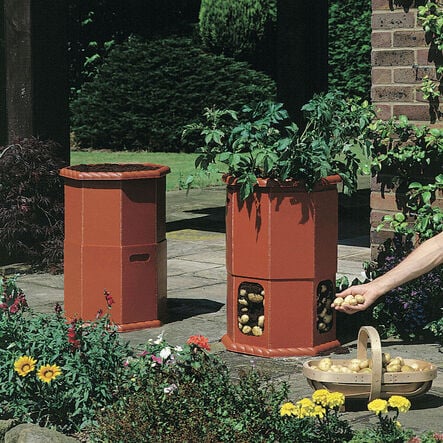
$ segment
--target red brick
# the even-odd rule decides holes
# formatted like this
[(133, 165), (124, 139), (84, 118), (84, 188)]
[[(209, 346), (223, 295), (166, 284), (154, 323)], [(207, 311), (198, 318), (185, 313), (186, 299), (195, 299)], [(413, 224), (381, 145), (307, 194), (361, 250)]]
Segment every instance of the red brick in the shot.
[(429, 54), (429, 49), (425, 48), (421, 49), (418, 49), (417, 48), (415, 57), (416, 59), (416, 64), (420, 66), (426, 65), (430, 65)]
[(410, 28), (415, 28), (415, 15), (412, 13), (399, 12), (395, 11), (396, 12), (374, 12), (372, 16), (372, 29), (375, 30), (389, 29)]
[(372, 0), (372, 9), (373, 11), (378, 10), (389, 10), (389, 1), (387, 0)]
[(414, 64), (415, 58), (414, 50), (409, 49), (407, 50), (372, 50), (372, 66), (410, 66)]
[(392, 105), (386, 104), (377, 103), (373, 102), (374, 107), (375, 107), (377, 119), (386, 120), (390, 119), (393, 116), (392, 111)]
[(428, 122), (430, 121), (429, 105), (425, 104), (406, 104), (402, 105), (398, 104), (393, 106), (393, 114), (396, 116), (402, 115), (406, 115), (410, 120)]
[(372, 210), (392, 211), (397, 212), (401, 210), (401, 205), (400, 207), (397, 201), (397, 193), (392, 193), (381, 195), (381, 193), (375, 192), (371, 192), (370, 199), (370, 206)]
[(414, 97), (414, 88), (411, 86), (373, 86), (371, 90), (371, 96), (373, 101), (378, 102), (411, 102)]
[(394, 83), (399, 83), (410, 84), (415, 83), (419, 81), (421, 81), (417, 79), (417, 70), (415, 69), (411, 66), (412, 67), (407, 67), (395, 69), (394, 68), (393, 73)]
[(390, 68), (373, 68), (372, 71), (372, 84), (375, 85), (384, 84), (388, 84), (392, 83), (392, 69)]
[(426, 47), (425, 36), (423, 30), (419, 31), (420, 30), (409, 30), (405, 31), (401, 30), (398, 30), (393, 33), (393, 47), (409, 47), (413, 48), (418, 47)]
[(374, 31), (371, 35), (371, 40), (373, 49), (374, 48), (384, 48), (384, 49), (392, 47), (392, 32), (390, 31)]

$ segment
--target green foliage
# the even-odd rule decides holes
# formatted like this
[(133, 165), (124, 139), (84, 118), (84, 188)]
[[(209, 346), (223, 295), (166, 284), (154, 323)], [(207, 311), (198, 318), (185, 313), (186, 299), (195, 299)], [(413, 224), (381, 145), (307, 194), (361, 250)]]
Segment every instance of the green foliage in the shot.
[(351, 96), (356, 95), (368, 99), (371, 85), (371, 62), (370, 58), (371, 48), (371, 0), (366, 0), (362, 2), (356, 2), (352, 0), (330, 0), (329, 5), (329, 53), (328, 62), (330, 69), (328, 78), (330, 87), (338, 89)]
[(33, 263), (44, 268), (56, 270), (60, 268), (63, 258), (63, 181), (58, 174), (59, 169), (64, 166), (61, 147), (53, 142), (29, 138), (15, 141), (12, 145), (0, 148), (0, 250), (8, 256), (9, 260), (20, 260)]
[(164, 341), (161, 336), (157, 340), (151, 341), (137, 357), (128, 361), (127, 372), (127, 383), (121, 386), (120, 401), (114, 405), (105, 409), (98, 419), (98, 426), (92, 429), (92, 441), (109, 442), (170, 442), (195, 441), (208, 442), (259, 441), (264, 442), (276, 440), (275, 423), (278, 419), (278, 409), (287, 392), (287, 388), (284, 384), (276, 386), (253, 368), (240, 375), (238, 382), (234, 381), (226, 364), (216, 355), (207, 353), (208, 346), (203, 337), (192, 336), (185, 345), (173, 347)]
[[(405, 116), (384, 121), (375, 122), (371, 127), (371, 137), (374, 143), (373, 169), (382, 185), (382, 193), (384, 187), (397, 187), (397, 192), (403, 195), (398, 197), (402, 211), (392, 215), (385, 215), (376, 230), (382, 230), (387, 224), (395, 235), (383, 244), (371, 273), (374, 278), (387, 272), (402, 260), (412, 249), (414, 245), (432, 237), (443, 230), (443, 211), (434, 202), (437, 196), (443, 189), (443, 131), (425, 126), (416, 126), (410, 123)], [(423, 336), (423, 329), (429, 321), (434, 325), (425, 329), (438, 334), (438, 323), (441, 317), (441, 289), (443, 278), (442, 268), (439, 267), (421, 277), (390, 291), (382, 302), (373, 309), (374, 319), (386, 334), (399, 335), (404, 338), (414, 338)]]
[[(111, 325), (109, 319), (106, 315), (91, 322), (84, 322), (80, 319), (67, 322), (58, 305), (53, 314), (38, 314), (27, 309), (23, 293), (16, 287), (15, 279), (3, 279), (0, 286), (7, 289), (3, 294), (0, 315), (0, 415), (3, 419), (14, 418), (23, 422), (31, 422), (44, 426), (53, 426), (66, 433), (77, 431), (93, 421), (96, 409), (109, 405), (115, 400), (114, 394), (121, 379), (124, 358), (128, 355), (127, 346), (120, 343), (115, 327)], [(37, 377), (37, 371), (43, 365), (55, 365), (61, 370), (61, 374), (46, 383)], [(27, 356), (35, 360), (35, 368), (21, 376), (13, 365), (23, 356)]]
[(231, 110), (207, 109), (205, 113), (206, 123), (190, 125), (185, 129), (184, 137), (196, 131), (200, 133), (203, 143), (198, 150), (200, 154), (196, 161), (196, 166), (205, 170), (217, 160), (228, 165), (228, 174), (236, 178), (241, 187), (241, 195), (244, 200), (251, 194), (258, 178), (269, 178), (281, 181), (294, 180), (303, 182), (307, 189), (312, 189), (315, 184), (328, 175), (339, 174), (348, 190), (352, 191), (356, 189), (358, 173), (361, 167), (355, 152), (358, 148), (367, 157), (370, 153), (370, 145), (365, 136), (368, 126), (374, 115), (372, 108), (365, 102), (347, 99), (339, 92), (317, 95), (303, 107), (307, 123), (302, 133), (295, 124), (288, 121), (288, 114), (281, 103), (263, 102), (255, 106), (244, 106), (241, 113)]
[(202, 0), (199, 15), (199, 30), (201, 39), (205, 47), (214, 53), (249, 60), (254, 57), (260, 46), (266, 44), (265, 40), (271, 39), (276, 26), (277, 14), (277, 0), (239, 0), (235, 1), (225, 0)]
[[(180, 136), (183, 126), (197, 120), (205, 106), (236, 108), (238, 103), (272, 99), (275, 95), (275, 83), (264, 74), (251, 70), (245, 62), (236, 62), (223, 56), (217, 56), (205, 53), (188, 38), (174, 38), (144, 41), (133, 38), (113, 49), (94, 79), (84, 85), (76, 100), (72, 104), (72, 127), (79, 146), (93, 148), (110, 148), (116, 150), (146, 149), (150, 151), (180, 151), (183, 147), (180, 143)], [(192, 151), (195, 147), (191, 145), (187, 147)]]

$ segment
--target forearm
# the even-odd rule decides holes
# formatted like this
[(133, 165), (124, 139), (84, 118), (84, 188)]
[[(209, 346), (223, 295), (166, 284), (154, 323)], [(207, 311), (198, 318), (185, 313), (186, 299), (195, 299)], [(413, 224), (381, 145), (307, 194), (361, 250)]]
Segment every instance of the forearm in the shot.
[(416, 278), (428, 272), (437, 266), (443, 264), (443, 232), (423, 243), (413, 251), (399, 264), (394, 268), (372, 282), (377, 286), (377, 292), (385, 293), (392, 289)]

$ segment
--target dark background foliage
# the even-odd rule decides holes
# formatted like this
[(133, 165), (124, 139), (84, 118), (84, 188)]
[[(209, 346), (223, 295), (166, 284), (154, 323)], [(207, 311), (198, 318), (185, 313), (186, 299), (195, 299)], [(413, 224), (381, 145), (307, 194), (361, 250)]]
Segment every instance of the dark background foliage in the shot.
[(199, 120), (205, 107), (238, 108), (245, 103), (252, 103), (275, 97), (275, 83), (266, 75), (250, 68), (248, 64), (222, 56), (206, 53), (193, 41), (185, 36), (175, 38), (144, 40), (131, 38), (111, 51), (93, 80), (84, 84), (78, 96), (72, 103), (72, 126), (76, 140), (83, 147), (121, 149), (146, 149), (152, 151), (181, 151), (180, 136), (185, 125)]
[(9, 147), (0, 147), (0, 251), (5, 255), (4, 259), (23, 261), (35, 263), (48, 268), (60, 266), (63, 254), (63, 182), (57, 171), (64, 166), (60, 146), (52, 142), (43, 142), (36, 138), (18, 140)]
[(369, 99), (371, 84), (371, 61), (370, 57), (371, 47), (371, 0), (356, 1), (352, 0), (330, 0), (329, 5), (329, 62), (330, 70), (328, 78), (330, 88), (336, 88), (350, 95), (355, 95)]

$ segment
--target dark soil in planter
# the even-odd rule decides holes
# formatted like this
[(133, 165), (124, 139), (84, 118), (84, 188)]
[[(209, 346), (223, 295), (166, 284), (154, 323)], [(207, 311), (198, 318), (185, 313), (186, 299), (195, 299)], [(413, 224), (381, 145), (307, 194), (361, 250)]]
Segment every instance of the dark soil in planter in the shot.
[(156, 166), (152, 166), (141, 164), (122, 164), (106, 163), (101, 164), (95, 164), (89, 165), (85, 164), (70, 166), (69, 169), (81, 172), (121, 172), (142, 171), (155, 170), (159, 168)]

